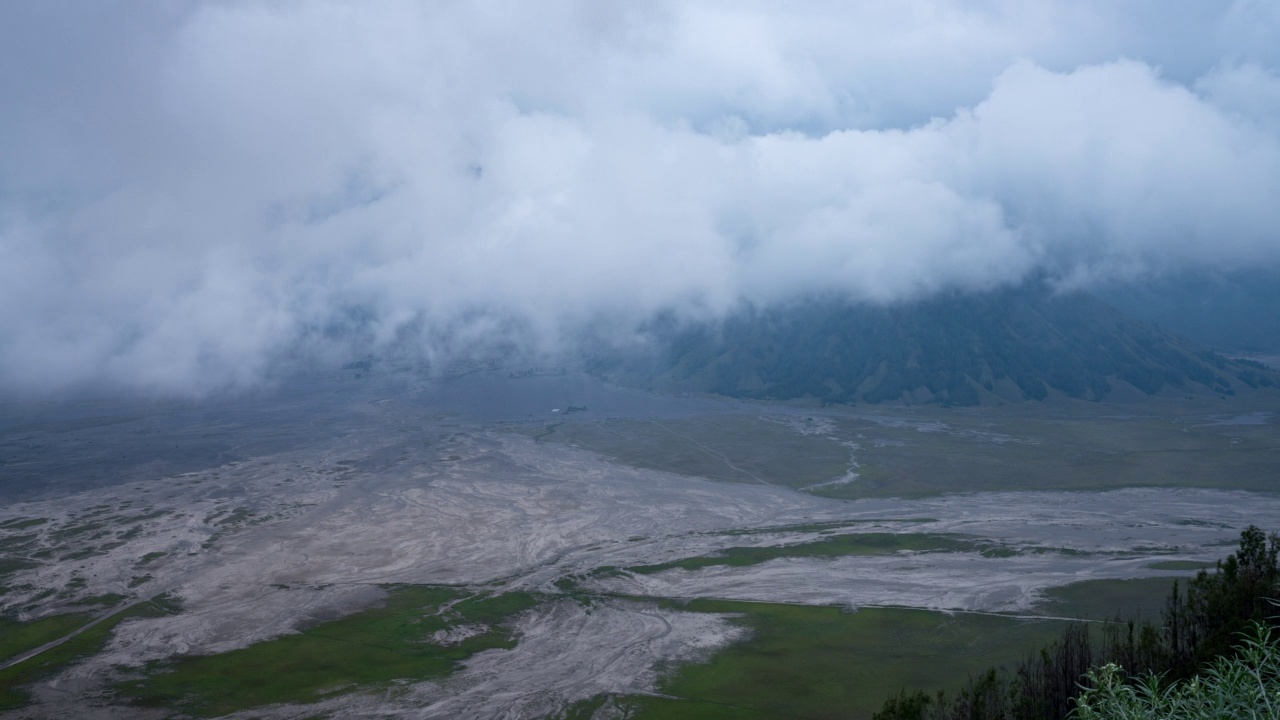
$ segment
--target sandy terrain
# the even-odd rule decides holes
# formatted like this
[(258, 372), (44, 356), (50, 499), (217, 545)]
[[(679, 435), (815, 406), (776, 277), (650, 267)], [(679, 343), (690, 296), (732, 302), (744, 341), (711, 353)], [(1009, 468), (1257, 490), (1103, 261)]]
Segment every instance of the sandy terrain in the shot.
[[(722, 617), (664, 609), (638, 598), (708, 597), (851, 606), (888, 604), (956, 610), (1030, 612), (1046, 588), (1084, 579), (1153, 576), (1155, 559), (1218, 559), (1245, 524), (1280, 525), (1280, 496), (1214, 490), (1154, 489), (1061, 493), (983, 493), (916, 500), (834, 500), (767, 484), (718, 482), (617, 465), (595, 454), (451, 417), (423, 418), (393, 404), (368, 405), (348, 430), (315, 442), (166, 478), (119, 483), (5, 504), (0, 519), (47, 518), (48, 523), (5, 536), (34, 535), (20, 554), (40, 564), (10, 575), (3, 609), (28, 618), (80, 608), (71, 603), (110, 592), (138, 599), (169, 591), (185, 603), (180, 615), (125, 621), (105, 650), (36, 689), (42, 703), (22, 713), (26, 716), (140, 717), (137, 708), (114, 708), (98, 693), (118, 667), (179, 655), (225, 652), (377, 604), (390, 583), (459, 585), (493, 592), (520, 588), (547, 594), (546, 602), (517, 618), (517, 647), (480, 653), (448, 680), (400, 686), (384, 693), (349, 695), (319, 706), (254, 711), (253, 716), (304, 717), (320, 712), (405, 717), (541, 717), (570, 702), (605, 693), (652, 692), (659, 669), (672, 662), (703, 657), (741, 632)], [(964, 552), (779, 559), (745, 567), (677, 568), (650, 575), (592, 570), (667, 562), (736, 546), (793, 544), (823, 537), (822, 522), (847, 522), (834, 531), (964, 533), (1013, 550), (1004, 558)], [(568, 578), (596, 596), (589, 608), (565, 596), (556, 581)]]

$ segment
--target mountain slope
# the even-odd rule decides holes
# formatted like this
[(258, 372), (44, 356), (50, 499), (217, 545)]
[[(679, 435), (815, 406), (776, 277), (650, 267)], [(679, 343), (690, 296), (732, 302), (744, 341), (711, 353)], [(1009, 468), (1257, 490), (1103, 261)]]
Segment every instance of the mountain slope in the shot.
[(1176, 333), (1212, 348), (1270, 353), (1280, 353), (1280, 292), (1280, 271), (1272, 266), (1221, 274), (1205, 272), (1183, 274), (1159, 279), (1104, 288), (1098, 295), (1132, 317), (1157, 322)]
[(615, 380), (653, 387), (711, 392), (731, 396), (780, 399), (811, 397), (837, 402), (939, 402), (958, 405), (1045, 398), (1055, 391), (1074, 398), (1099, 399), (1128, 384), (1150, 395), (1167, 389), (1232, 394), (1237, 388), (1275, 385), (1278, 375), (1261, 365), (1229, 360), (1152, 325), (1134, 321), (1086, 293), (1055, 294), (1037, 282), (1022, 287), (981, 294), (947, 294), (919, 302), (889, 307), (811, 302), (784, 308), (745, 311), (717, 325), (658, 331), (660, 353), (647, 359), (602, 358), (593, 369)]

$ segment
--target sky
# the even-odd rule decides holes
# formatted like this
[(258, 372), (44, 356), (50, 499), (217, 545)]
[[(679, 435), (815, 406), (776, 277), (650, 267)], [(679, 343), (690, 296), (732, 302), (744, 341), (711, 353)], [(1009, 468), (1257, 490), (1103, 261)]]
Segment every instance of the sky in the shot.
[(0, 5), (0, 394), (36, 397), (103, 387), (155, 395), (195, 396), (256, 386), (300, 363), (321, 365), (404, 349), (434, 366), (504, 348), (535, 358), (572, 357), (584, 336), (626, 343), (656, 315), (694, 322), (817, 294), (876, 304), (908, 301), (946, 290), (981, 291), (1041, 276), (1070, 289), (1205, 269), (1224, 271), (1280, 264), (1280, 3), (1079, 0), (1042, 2), (661, 0), (421, 1), (48, 0)]

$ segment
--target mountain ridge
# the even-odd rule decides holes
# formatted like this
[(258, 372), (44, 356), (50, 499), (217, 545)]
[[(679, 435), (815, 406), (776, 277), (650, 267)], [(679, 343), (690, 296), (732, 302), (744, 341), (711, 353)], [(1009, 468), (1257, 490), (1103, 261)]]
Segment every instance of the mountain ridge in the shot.
[(591, 371), (613, 381), (657, 389), (696, 391), (736, 397), (782, 400), (808, 397), (836, 403), (889, 402), (972, 405), (1045, 399), (1054, 394), (1085, 400), (1102, 400), (1128, 385), (1149, 396), (1171, 391), (1231, 395), (1241, 389), (1280, 386), (1280, 376), (1260, 363), (1228, 359), (1151, 323), (1134, 320), (1099, 299), (1082, 292), (1057, 293), (1041, 281), (979, 294), (951, 292), (907, 304), (881, 306), (815, 299), (783, 307), (748, 308), (716, 324), (685, 326), (658, 323), (650, 330), (659, 351), (647, 357), (599, 356), (590, 365)]

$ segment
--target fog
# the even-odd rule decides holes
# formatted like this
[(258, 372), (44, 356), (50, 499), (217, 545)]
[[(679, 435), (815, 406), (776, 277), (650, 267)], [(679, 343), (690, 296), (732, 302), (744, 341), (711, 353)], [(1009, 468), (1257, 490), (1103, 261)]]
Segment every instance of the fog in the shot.
[(540, 359), (571, 355), (584, 334), (624, 343), (656, 314), (694, 321), (815, 293), (888, 304), (951, 289), (982, 290), (1042, 275), (1073, 289), (1184, 273), (1275, 266), (1280, 255), (1280, 6), (1265, 2), (1205, 3), (1173, 9), (1166, 3), (838, 2), (543, 2), (188, 2), (10, 3), (0, 13), (0, 393), (36, 397), (98, 386), (161, 395), (196, 395), (257, 385), (300, 363), (337, 363), (394, 348), (433, 364), (500, 348)]

